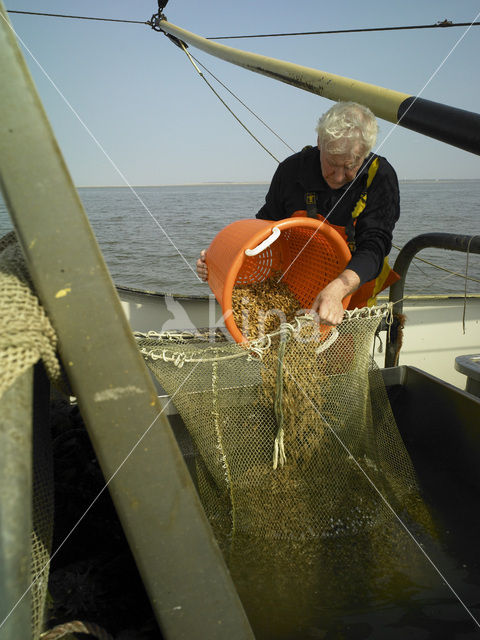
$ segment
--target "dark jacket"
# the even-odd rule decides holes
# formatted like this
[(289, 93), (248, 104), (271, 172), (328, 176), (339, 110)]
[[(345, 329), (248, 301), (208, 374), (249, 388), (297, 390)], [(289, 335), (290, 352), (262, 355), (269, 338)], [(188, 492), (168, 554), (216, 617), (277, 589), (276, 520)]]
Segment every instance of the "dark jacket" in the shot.
[[(333, 225), (346, 226), (351, 218), (352, 212), (366, 185), (369, 162), (372, 158), (372, 153), (368, 156), (352, 182), (337, 190), (331, 189), (324, 180), (321, 171), (319, 150), (315, 147), (307, 147), (301, 151), (291, 156), (280, 163), (273, 177), (264, 205), (257, 214), (257, 218), (269, 220), (278, 220), (290, 217), (295, 211), (306, 210), (305, 193), (312, 192), (316, 193), (318, 213), (326, 218)], [(398, 182), (395, 171), (385, 158), (378, 156), (380, 162), (377, 172), (367, 192), (367, 205), (357, 220), (355, 231), (356, 250), (347, 268), (357, 272), (362, 284), (374, 278), (380, 273), (384, 258), (390, 253), (393, 229), (400, 213), (400, 200)]]

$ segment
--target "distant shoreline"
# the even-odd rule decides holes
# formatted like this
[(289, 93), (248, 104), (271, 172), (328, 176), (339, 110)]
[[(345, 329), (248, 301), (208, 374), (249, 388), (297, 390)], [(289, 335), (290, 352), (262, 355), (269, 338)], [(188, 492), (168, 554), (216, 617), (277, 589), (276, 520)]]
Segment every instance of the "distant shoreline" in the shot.
[(198, 186), (230, 186), (253, 185), (269, 185), (269, 181), (254, 181), (242, 182), (226, 181), (220, 182), (198, 182), (186, 183), (170, 184), (148, 185), (110, 185), (94, 186), (86, 185), (76, 186), (76, 188), (150, 188), (173, 187)]
[[(210, 182), (199, 182), (170, 184), (148, 185), (77, 185), (76, 188), (81, 189), (123, 188), (127, 189), (131, 188), (135, 189), (146, 188), (182, 187), (233, 186), (265, 185), (269, 185), (270, 181), (242, 181), (238, 182), (232, 181), (214, 181)], [(480, 178), (445, 178), (441, 179), (427, 178), (419, 178), (417, 179), (399, 179), (399, 183), (439, 183), (462, 182), (475, 182), (480, 180)]]

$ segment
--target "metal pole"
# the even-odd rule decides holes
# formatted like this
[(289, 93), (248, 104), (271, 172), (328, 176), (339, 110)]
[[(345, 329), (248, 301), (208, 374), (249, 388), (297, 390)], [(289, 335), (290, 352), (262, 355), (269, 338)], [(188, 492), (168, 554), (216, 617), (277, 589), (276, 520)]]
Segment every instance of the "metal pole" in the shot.
[(168, 638), (252, 638), (252, 632), (167, 420), (163, 414), (147, 369), (139, 352), (107, 269), (29, 73), (0, 0), (0, 172), (2, 189), (37, 292), (58, 334), (60, 354), (129, 543), (164, 636)]
[(369, 107), (378, 117), (476, 154), (480, 154), (480, 115), (470, 112), (413, 96), (409, 94), (388, 89), (323, 71), (244, 51), (213, 42), (176, 26), (164, 20), (158, 20), (158, 28), (171, 35), (218, 58), (335, 101), (356, 101)]

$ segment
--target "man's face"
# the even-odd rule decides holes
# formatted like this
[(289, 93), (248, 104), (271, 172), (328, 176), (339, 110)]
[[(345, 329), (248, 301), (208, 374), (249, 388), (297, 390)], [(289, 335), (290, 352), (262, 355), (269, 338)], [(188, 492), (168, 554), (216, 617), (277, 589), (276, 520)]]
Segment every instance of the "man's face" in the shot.
[(342, 154), (329, 154), (318, 142), (318, 147), (320, 151), (320, 158), (322, 174), (326, 182), (331, 189), (338, 189), (350, 182), (355, 178), (366, 156), (361, 145), (354, 145), (352, 149), (346, 153)]

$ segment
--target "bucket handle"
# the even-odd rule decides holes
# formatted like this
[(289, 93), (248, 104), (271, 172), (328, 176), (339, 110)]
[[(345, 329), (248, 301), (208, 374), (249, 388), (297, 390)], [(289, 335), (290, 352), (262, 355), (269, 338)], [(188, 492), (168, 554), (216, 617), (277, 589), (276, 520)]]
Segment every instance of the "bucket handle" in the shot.
[(252, 249), (246, 249), (244, 253), (248, 256), (254, 256), (260, 253), (270, 246), (280, 235), (281, 231), (276, 225), (272, 229), (272, 234), (262, 242), (256, 247)]

